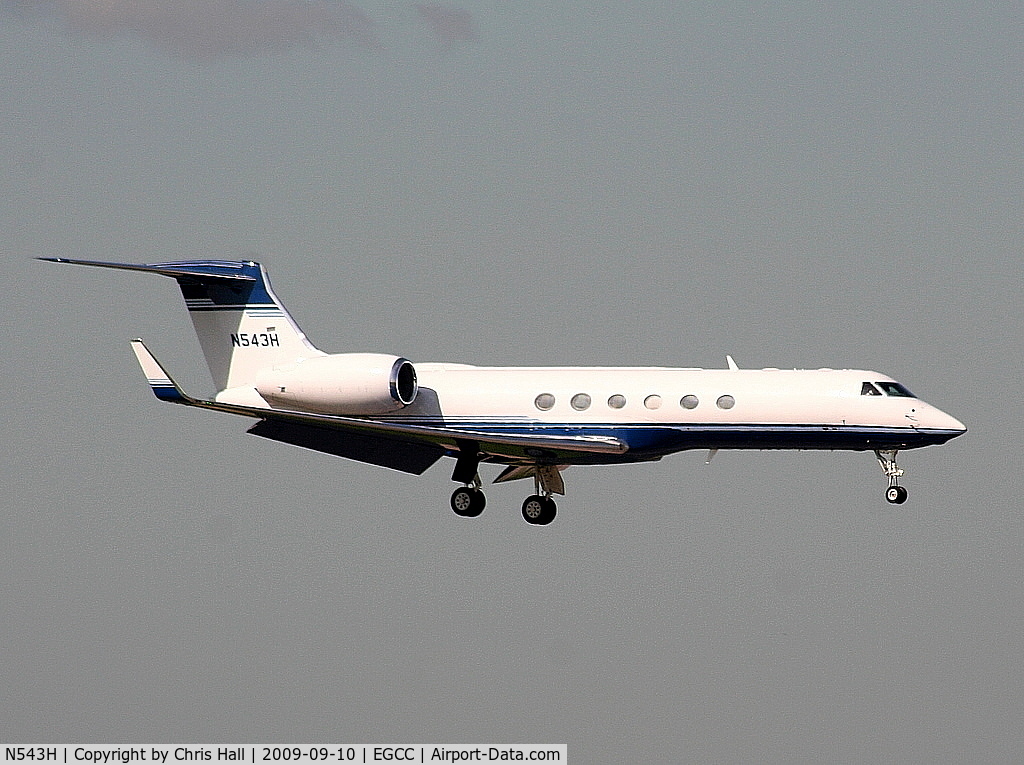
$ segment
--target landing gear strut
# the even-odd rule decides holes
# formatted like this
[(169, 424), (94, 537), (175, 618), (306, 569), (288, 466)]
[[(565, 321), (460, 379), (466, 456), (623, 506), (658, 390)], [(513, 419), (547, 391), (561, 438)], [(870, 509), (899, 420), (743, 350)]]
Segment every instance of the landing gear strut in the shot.
[(899, 485), (899, 478), (903, 475), (904, 471), (898, 467), (896, 460), (897, 450), (876, 450), (875, 454), (884, 473), (888, 480), (888, 487), (885, 494), (887, 501), (894, 504), (902, 504), (908, 499), (907, 489)]

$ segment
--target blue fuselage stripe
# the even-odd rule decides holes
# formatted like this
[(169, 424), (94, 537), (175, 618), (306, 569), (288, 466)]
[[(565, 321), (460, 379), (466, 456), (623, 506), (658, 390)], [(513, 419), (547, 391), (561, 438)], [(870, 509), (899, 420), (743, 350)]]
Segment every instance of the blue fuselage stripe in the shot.
[(504, 422), (469, 420), (447, 420), (432, 424), (485, 434), (549, 436), (554, 438), (589, 436), (617, 438), (629, 446), (624, 455), (593, 455), (597, 461), (636, 461), (688, 449), (785, 449), (840, 450), (906, 449), (944, 443), (957, 435), (960, 431), (948, 430), (842, 425), (717, 423), (713, 424), (681, 423), (652, 424), (594, 423), (585, 424)]

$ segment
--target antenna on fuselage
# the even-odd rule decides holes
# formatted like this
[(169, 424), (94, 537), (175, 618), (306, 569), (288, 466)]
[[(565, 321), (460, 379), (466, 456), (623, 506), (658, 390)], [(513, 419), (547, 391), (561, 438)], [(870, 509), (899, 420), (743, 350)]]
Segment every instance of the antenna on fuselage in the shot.
[(732, 356), (727, 354), (726, 358), (729, 370), (738, 370), (739, 368), (734, 360)]

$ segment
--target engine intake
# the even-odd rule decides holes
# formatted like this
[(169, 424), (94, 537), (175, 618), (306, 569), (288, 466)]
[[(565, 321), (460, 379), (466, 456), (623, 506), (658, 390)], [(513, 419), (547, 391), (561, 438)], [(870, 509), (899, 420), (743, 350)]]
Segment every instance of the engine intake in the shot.
[(260, 374), (256, 382), (256, 390), (272, 407), (340, 415), (371, 415), (392, 413), (414, 402), (418, 391), (417, 377), (414, 366), (408, 359), (386, 354), (337, 354), (306, 359), (286, 367), (269, 370)]

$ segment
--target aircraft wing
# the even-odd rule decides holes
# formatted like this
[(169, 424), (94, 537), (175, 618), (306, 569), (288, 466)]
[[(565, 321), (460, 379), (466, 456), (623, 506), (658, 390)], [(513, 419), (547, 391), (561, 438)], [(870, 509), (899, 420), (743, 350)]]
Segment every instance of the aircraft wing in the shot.
[(572, 461), (572, 454), (587, 453), (623, 454), (629, 447), (617, 438), (589, 435), (571, 435), (511, 434), (475, 429), (453, 428), (440, 425), (405, 424), (390, 421), (245, 406), (200, 399), (188, 395), (174, 382), (141, 340), (133, 340), (131, 345), (156, 397), (164, 401), (256, 418), (262, 421), (248, 430), (252, 434), (369, 463), (417, 474), (423, 472), (446, 453), (474, 449), (498, 462), (512, 464), (546, 462), (550, 464), (564, 464)]

